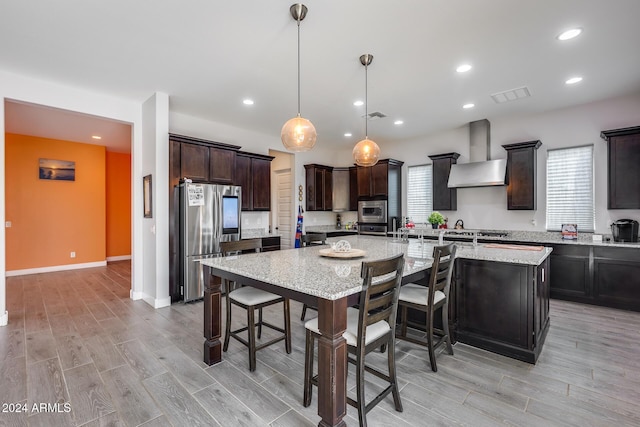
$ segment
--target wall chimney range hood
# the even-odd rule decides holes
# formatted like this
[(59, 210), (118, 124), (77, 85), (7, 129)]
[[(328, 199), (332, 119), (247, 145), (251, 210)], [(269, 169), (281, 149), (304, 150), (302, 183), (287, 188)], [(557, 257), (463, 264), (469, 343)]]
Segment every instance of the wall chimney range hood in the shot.
[(505, 186), (505, 182), (507, 159), (490, 160), (490, 122), (485, 119), (469, 123), (470, 139), (470, 163), (452, 165), (450, 172), (448, 183), (449, 188), (477, 187), (490, 186)]

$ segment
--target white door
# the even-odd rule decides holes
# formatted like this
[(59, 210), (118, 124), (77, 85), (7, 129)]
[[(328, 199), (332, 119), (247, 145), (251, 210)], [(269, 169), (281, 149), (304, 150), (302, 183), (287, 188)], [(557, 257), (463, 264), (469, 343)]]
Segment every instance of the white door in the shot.
[(295, 231), (292, 224), (292, 219), (293, 215), (292, 208), (292, 192), (291, 171), (289, 169), (276, 172), (276, 190), (277, 194), (276, 201), (276, 231), (281, 234), (281, 249), (288, 249), (292, 248), (292, 242)]

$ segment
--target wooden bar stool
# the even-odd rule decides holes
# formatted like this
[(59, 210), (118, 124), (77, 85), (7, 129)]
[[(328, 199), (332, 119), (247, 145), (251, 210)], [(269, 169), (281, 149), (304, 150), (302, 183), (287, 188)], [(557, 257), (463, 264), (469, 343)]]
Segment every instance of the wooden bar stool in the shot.
[[(396, 411), (403, 412), (396, 378), (395, 357), (395, 322), (397, 311), (398, 298), (404, 264), (403, 253), (392, 258), (371, 262), (363, 262), (361, 273), (363, 285), (359, 300), (359, 310), (351, 307), (347, 311), (347, 328), (343, 336), (347, 342), (348, 362), (356, 366), (357, 399), (353, 399), (347, 396), (347, 403), (357, 408), (360, 426), (367, 426), (366, 414), (378, 403), (392, 392)], [(304, 381), (304, 407), (311, 405), (312, 385), (318, 385), (318, 376), (312, 373), (313, 365), (315, 339), (320, 337), (317, 318), (306, 322), (305, 374)], [(365, 402), (364, 383), (364, 375), (366, 371), (388, 382), (389, 386), (368, 403)], [(365, 363), (365, 355), (379, 348), (386, 345), (388, 358), (388, 375)]]
[[(302, 246), (321, 245), (327, 244), (326, 243), (327, 236), (326, 233), (310, 233), (302, 236), (301, 242), (302, 241)], [(301, 320), (304, 321), (306, 316), (306, 312), (308, 308), (315, 309), (315, 307), (311, 307), (304, 303), (301, 315)]]
[[(224, 285), (227, 290), (226, 301), (226, 330), (223, 351), (227, 352), (230, 337), (234, 338), (249, 348), (249, 361), (250, 371), (254, 371), (256, 367), (256, 352), (261, 349), (280, 341), (285, 340), (286, 353), (291, 353), (291, 341), (290, 322), (289, 299), (280, 296), (266, 291), (248, 286), (236, 287), (239, 283), (224, 280)], [(224, 256), (237, 254), (244, 250), (254, 250), (260, 253), (262, 246), (261, 239), (248, 239), (239, 241), (221, 242), (221, 250)], [(284, 318), (284, 328), (263, 321), (262, 308), (283, 302)], [(247, 313), (247, 326), (231, 331), (231, 311), (232, 304), (244, 308)], [(255, 312), (256, 308), (259, 312), (258, 319), (258, 331), (257, 338), (261, 339), (262, 325), (282, 333), (282, 335), (258, 346), (256, 342), (256, 333)], [(239, 334), (247, 330), (248, 339), (244, 340)]]
[[(435, 246), (433, 254), (434, 260), (431, 269), (428, 287), (412, 283), (402, 286), (399, 297), (399, 305), (401, 313), (400, 331), (397, 338), (421, 345), (426, 346), (428, 350), (432, 370), (437, 373), (435, 351), (440, 345), (445, 344), (449, 353), (453, 355), (453, 349), (451, 343), (448, 318), (450, 286), (455, 259), (456, 247), (453, 243), (445, 246)], [(408, 307), (426, 313), (426, 324), (411, 323), (407, 318), (407, 313)], [(426, 339), (415, 338), (407, 335), (407, 326), (426, 330)], [(442, 329), (435, 329), (433, 324), (434, 312), (441, 308), (442, 322)], [(439, 340), (434, 345), (434, 332), (438, 334)]]

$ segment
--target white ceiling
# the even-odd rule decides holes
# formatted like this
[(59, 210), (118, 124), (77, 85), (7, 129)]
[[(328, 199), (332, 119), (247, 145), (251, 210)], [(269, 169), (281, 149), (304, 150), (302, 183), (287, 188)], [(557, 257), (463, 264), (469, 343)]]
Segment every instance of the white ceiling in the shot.
[[(456, 127), (473, 120), (516, 114), (528, 114), (590, 102), (640, 90), (640, 24), (640, 0), (348, 0), (306, 0), (310, 12), (301, 25), (302, 116), (312, 120), (318, 132), (318, 146), (351, 146), (364, 136), (364, 107), (353, 107), (353, 101), (364, 98), (364, 68), (357, 58), (366, 52), (375, 55), (369, 70), (369, 112), (380, 111), (389, 117), (369, 122), (369, 137), (379, 141), (398, 141)], [(296, 24), (288, 12), (293, 0), (198, 1), (146, 0), (113, 0), (102, 2), (62, 0), (50, 1), (25, 0), (0, 2), (0, 69), (141, 101), (158, 91), (170, 94), (170, 110), (277, 136), (284, 121), (296, 115)], [(7, 109), (7, 132), (29, 133), (30, 129), (46, 128), (59, 137), (80, 125), (71, 126), (64, 120), (45, 120), (54, 110), (26, 108), (25, 104), (11, 104)], [(523, 86), (529, 87), (531, 98), (495, 105), (490, 94)], [(585, 29), (580, 37), (563, 43), (555, 38), (561, 31), (575, 26)], [(464, 62), (474, 65), (470, 73), (458, 74), (454, 69)], [(563, 82), (577, 74), (585, 80), (570, 87)], [(94, 117), (73, 115), (75, 121), (91, 120), (98, 127)], [(244, 106), (242, 100), (248, 97), (256, 101), (253, 106)], [(472, 101), (477, 107), (463, 111), (462, 105)], [(392, 124), (397, 118), (405, 121), (401, 127)], [(350, 139), (343, 136), (346, 131), (354, 134)]]

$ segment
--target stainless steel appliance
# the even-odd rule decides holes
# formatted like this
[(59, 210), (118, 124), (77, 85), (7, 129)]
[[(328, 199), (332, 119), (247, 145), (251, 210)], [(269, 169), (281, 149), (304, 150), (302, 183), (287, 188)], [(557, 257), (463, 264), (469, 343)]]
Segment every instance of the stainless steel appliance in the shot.
[(639, 224), (638, 221), (633, 220), (629, 219), (621, 219), (613, 222), (611, 226), (613, 238), (615, 242), (638, 242), (638, 228)]
[(192, 301), (203, 297), (205, 280), (202, 267), (199, 260), (216, 256), (220, 256), (220, 241), (240, 240), (241, 222), (240, 216), (241, 208), (241, 186), (183, 183), (178, 186), (179, 198), (178, 230), (179, 234), (179, 270), (178, 279), (182, 295), (185, 302)]
[(387, 236), (387, 224), (358, 224), (358, 234), (364, 235), (368, 235)]
[(358, 221), (359, 225), (364, 224), (387, 224), (387, 200), (372, 200), (370, 201), (358, 201)]

